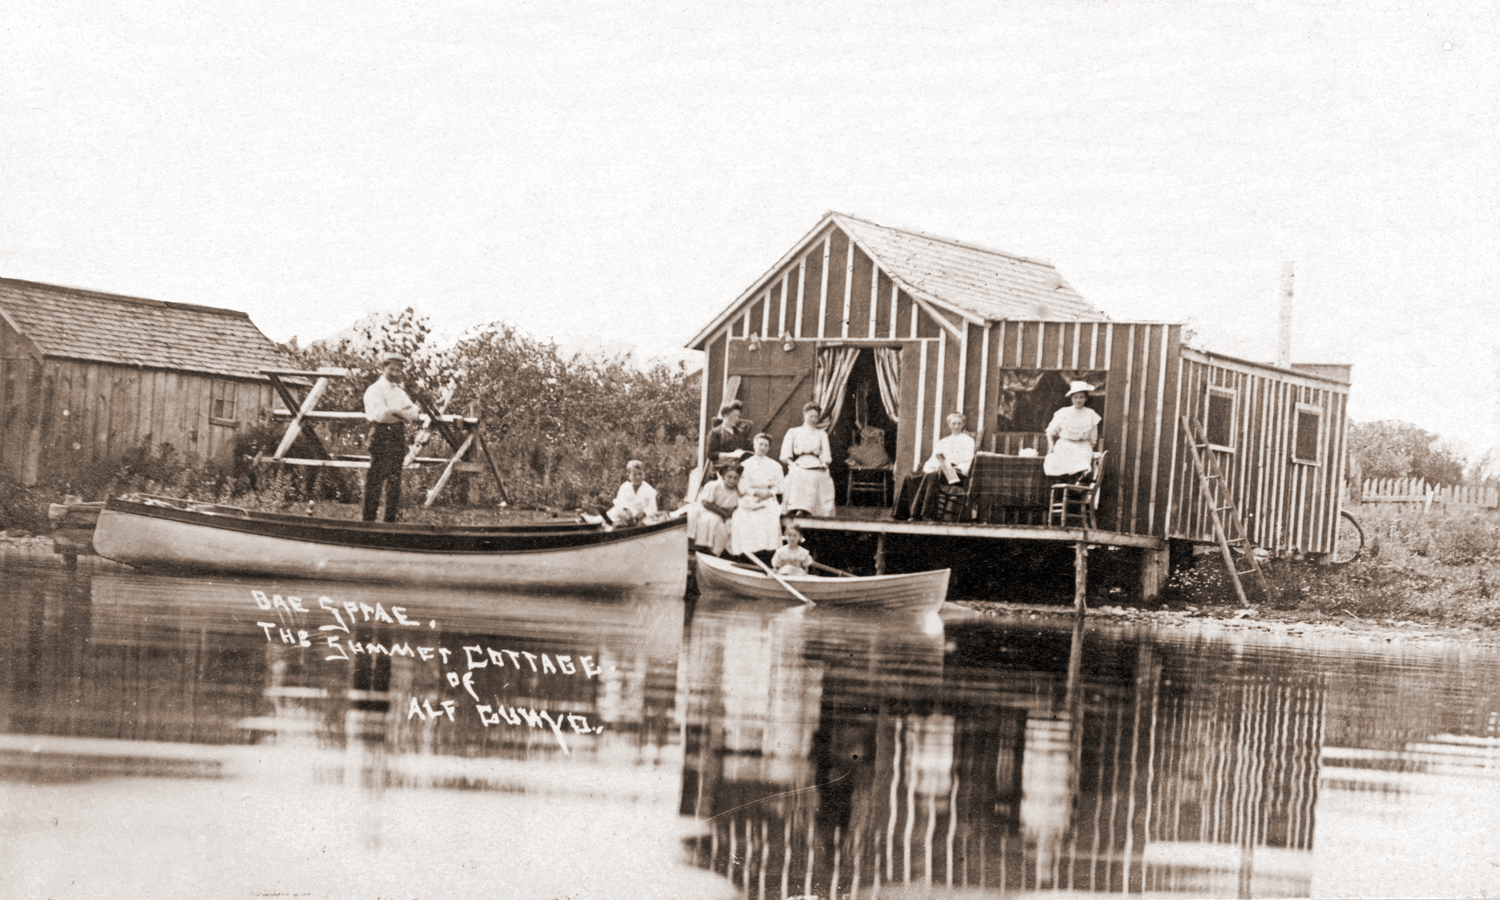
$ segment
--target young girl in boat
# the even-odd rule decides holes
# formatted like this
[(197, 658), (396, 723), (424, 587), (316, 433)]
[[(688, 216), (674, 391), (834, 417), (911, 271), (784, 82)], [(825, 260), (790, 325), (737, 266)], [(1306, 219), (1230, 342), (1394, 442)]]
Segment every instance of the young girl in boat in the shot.
[(802, 536), (800, 528), (794, 523), (787, 523), (785, 530), (786, 543), (777, 550), (772, 559), (771, 568), (781, 575), (808, 575), (813, 562), (810, 552), (801, 546)]

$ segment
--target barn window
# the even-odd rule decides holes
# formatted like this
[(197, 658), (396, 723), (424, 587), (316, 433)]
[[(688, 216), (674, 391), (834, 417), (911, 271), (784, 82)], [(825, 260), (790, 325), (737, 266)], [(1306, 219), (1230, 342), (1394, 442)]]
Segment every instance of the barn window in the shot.
[(1237, 391), (1231, 388), (1209, 386), (1205, 408), (1205, 426), (1210, 447), (1217, 450), (1232, 452), (1235, 448), (1236, 428), (1235, 410), (1237, 398)]
[(214, 380), (211, 385), (210, 419), (213, 424), (235, 427), (238, 423), (236, 416), (236, 383), (230, 381)]
[(1293, 448), (1293, 462), (1314, 465), (1320, 464), (1321, 436), (1321, 429), (1323, 418), (1323, 410), (1319, 407), (1299, 402), (1296, 406)]

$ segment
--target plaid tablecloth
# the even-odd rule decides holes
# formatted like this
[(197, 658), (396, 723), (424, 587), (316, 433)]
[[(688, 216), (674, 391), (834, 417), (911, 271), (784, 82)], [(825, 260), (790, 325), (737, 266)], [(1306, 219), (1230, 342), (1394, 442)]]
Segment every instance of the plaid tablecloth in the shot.
[(1044, 520), (1052, 483), (1057, 480), (1043, 474), (1043, 457), (1020, 457), (981, 452), (977, 454), (971, 472), (971, 486), (969, 496), (969, 508), (965, 510), (965, 519), (990, 523), (1028, 521), (1039, 518)]

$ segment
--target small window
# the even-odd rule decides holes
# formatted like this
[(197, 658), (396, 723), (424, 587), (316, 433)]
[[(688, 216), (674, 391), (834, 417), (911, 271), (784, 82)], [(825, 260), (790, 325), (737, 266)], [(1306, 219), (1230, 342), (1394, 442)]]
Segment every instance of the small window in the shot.
[(1295, 426), (1293, 446), (1293, 462), (1314, 465), (1320, 464), (1321, 434), (1323, 411), (1320, 407), (1298, 402), (1295, 413)]
[(1233, 389), (1210, 386), (1208, 390), (1205, 408), (1205, 426), (1209, 444), (1214, 450), (1233, 451), (1235, 446), (1236, 430), (1236, 420), (1235, 411), (1237, 392)]
[(211, 383), (210, 419), (213, 424), (229, 426), (237, 426), (236, 409), (236, 391), (237, 385), (233, 382), (216, 380)]

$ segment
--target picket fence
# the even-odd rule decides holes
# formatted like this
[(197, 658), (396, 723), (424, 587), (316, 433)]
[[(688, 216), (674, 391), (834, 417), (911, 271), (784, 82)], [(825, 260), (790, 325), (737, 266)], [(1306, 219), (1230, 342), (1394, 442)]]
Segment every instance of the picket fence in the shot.
[(1398, 479), (1368, 479), (1363, 482), (1360, 499), (1361, 503), (1420, 503), (1429, 510), (1433, 504), (1441, 504), (1449, 508), (1461, 506), (1485, 509), (1500, 508), (1500, 487), (1492, 485), (1481, 486), (1473, 485), (1429, 485), (1421, 478), (1402, 478)]

